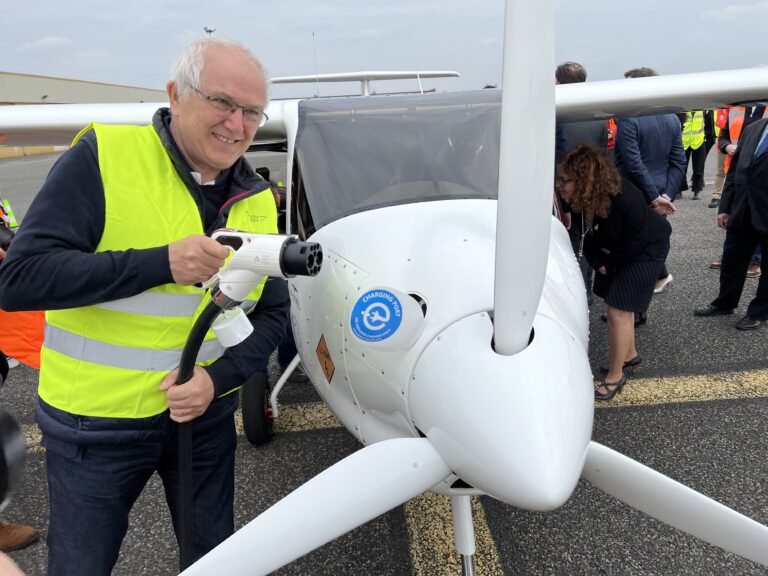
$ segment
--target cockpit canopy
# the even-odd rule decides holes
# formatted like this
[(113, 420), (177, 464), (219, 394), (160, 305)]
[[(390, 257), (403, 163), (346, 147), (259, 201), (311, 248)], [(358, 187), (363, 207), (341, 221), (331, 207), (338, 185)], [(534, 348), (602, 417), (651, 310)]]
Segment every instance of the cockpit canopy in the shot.
[(433, 94), (304, 100), (299, 104), (299, 129), (296, 140), (296, 156), (301, 177), (297, 192), (304, 228), (318, 229), (333, 221), (358, 212), (405, 203), (461, 198), (495, 198), (497, 194), (500, 133), (501, 93), (497, 89)]

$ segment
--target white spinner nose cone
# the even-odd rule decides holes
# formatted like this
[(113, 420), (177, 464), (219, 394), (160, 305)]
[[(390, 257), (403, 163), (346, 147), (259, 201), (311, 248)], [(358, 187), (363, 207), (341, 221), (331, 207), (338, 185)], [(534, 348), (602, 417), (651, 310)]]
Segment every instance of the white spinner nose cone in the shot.
[(477, 314), (453, 324), (428, 346), (416, 367), (409, 396), (411, 414), (416, 425), (431, 441), (455, 473), (467, 483), (507, 503), (530, 510), (548, 510), (558, 507), (568, 499), (580, 477), (592, 430), (593, 406), (592, 378), (585, 351), (571, 334), (555, 321), (541, 315), (536, 317), (534, 341), (523, 351), (513, 356), (500, 356), (491, 349), (492, 325), (487, 314)]

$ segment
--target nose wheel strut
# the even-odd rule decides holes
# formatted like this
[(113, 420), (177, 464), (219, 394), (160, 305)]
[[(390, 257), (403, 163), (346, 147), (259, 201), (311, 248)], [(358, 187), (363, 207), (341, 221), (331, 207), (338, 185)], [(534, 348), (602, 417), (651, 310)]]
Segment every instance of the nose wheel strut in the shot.
[(473, 520), (472, 516), (470, 496), (466, 495), (451, 496), (451, 505), (454, 527), (456, 548), (461, 557), (462, 571), (462, 576), (475, 576), (474, 562), (473, 559), (476, 549), (476, 545)]

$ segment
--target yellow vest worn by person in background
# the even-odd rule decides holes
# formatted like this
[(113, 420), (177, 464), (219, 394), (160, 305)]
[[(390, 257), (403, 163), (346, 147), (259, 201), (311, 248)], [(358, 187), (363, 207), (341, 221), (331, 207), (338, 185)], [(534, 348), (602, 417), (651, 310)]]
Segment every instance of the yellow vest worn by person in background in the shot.
[[(51, 406), (74, 414), (99, 417), (140, 418), (156, 415), (167, 409), (166, 394), (158, 390), (162, 378), (179, 364), (181, 352), (195, 320), (207, 303), (207, 291), (172, 283), (153, 288), (130, 298), (78, 308), (47, 312), (39, 385), (39, 397)], [(151, 248), (166, 245), (190, 235), (204, 233), (200, 212), (192, 195), (179, 176), (153, 126), (114, 126), (93, 124), (79, 134), (75, 141), (89, 129), (95, 130), (98, 144), (98, 159), (105, 197), (105, 227), (96, 252)], [(276, 203), (268, 186), (262, 191), (244, 197), (231, 206), (226, 227), (257, 233), (277, 233)], [(198, 356), (198, 365), (208, 365), (221, 356), (223, 349), (209, 330)], [(264, 286), (263, 280), (248, 298), (257, 301)]]
[(705, 139), (704, 112), (700, 110), (699, 111), (689, 112), (686, 113), (686, 120), (682, 129), (682, 139), (684, 149), (691, 149), (695, 150), (701, 147), (704, 143)]

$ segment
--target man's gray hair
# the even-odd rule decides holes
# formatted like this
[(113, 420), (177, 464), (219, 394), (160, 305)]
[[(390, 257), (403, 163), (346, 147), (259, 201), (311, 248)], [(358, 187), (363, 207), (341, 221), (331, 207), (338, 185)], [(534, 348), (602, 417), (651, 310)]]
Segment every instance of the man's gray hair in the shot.
[(174, 64), (171, 71), (171, 78), (176, 84), (179, 96), (185, 98), (195, 89), (200, 89), (204, 62), (205, 51), (210, 46), (217, 46), (233, 48), (240, 51), (256, 64), (268, 88), (269, 84), (266, 71), (260, 60), (243, 44), (235, 40), (220, 38), (203, 38), (190, 43), (181, 53)]

